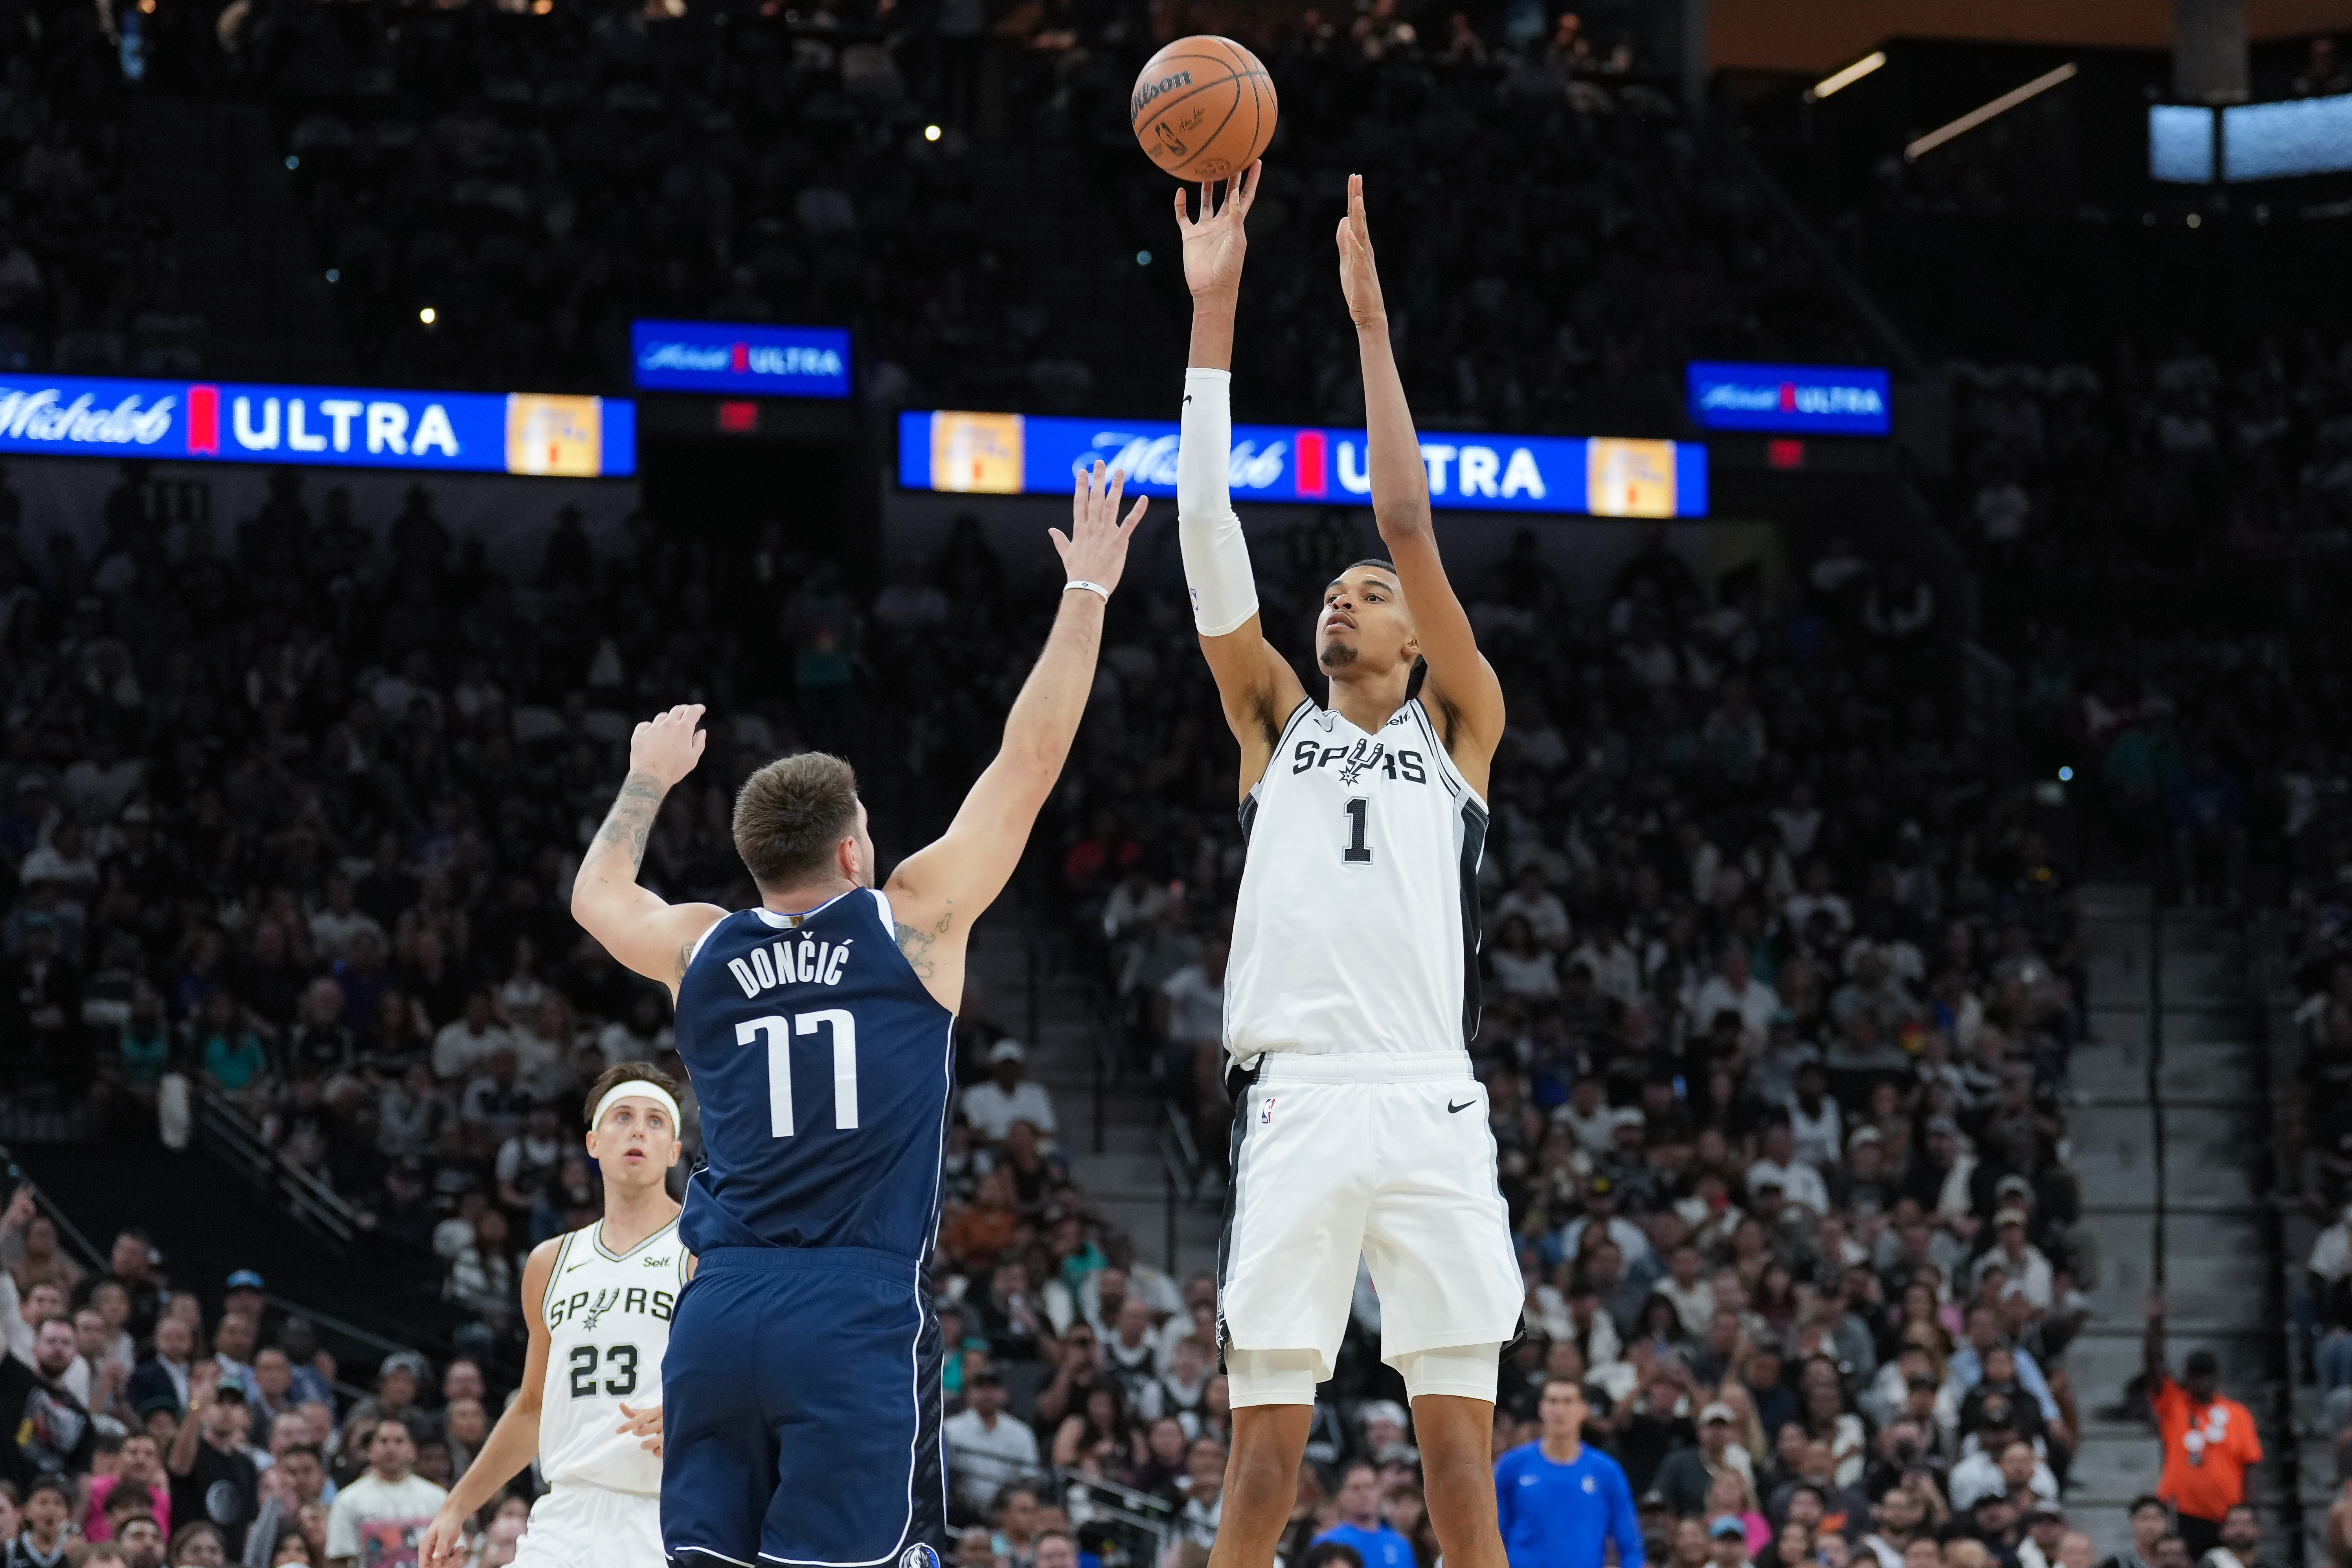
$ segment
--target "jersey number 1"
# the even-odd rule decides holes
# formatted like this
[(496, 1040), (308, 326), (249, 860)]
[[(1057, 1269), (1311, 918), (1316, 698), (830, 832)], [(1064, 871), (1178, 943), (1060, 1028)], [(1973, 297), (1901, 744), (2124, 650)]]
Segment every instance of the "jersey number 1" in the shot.
[(829, 1009), (797, 1015), (790, 1020), (774, 1015), (738, 1025), (738, 1045), (750, 1045), (764, 1035), (768, 1058), (772, 1137), (792, 1137), (796, 1131), (792, 1086), (791, 1037), (814, 1034), (821, 1027), (829, 1027), (832, 1044), (835, 1089), (835, 1125), (837, 1130), (854, 1130), (859, 1125), (855, 1020), (845, 1009)]
[(1369, 812), (1369, 801), (1364, 797), (1353, 797), (1345, 804), (1344, 812), (1349, 820), (1348, 841), (1343, 850), (1343, 863), (1352, 865), (1370, 865), (1374, 858), (1367, 840)]

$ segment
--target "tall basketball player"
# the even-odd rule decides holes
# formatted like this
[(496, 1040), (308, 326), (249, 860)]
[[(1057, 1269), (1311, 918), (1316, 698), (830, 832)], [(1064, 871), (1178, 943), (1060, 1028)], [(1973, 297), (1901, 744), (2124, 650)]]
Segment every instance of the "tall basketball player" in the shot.
[(1483, 794), (1506, 714), (1500, 689), (1446, 576), (1434, 538), (1423, 460), (1391, 344), (1358, 177), (1337, 235), (1340, 280), (1360, 343), (1374, 520), (1391, 559), (1358, 562), (1327, 586), (1314, 645), (1329, 697), (1319, 706), (1263, 635), (1248, 552), (1228, 493), (1230, 363), (1255, 166), (1215, 210), (1204, 188), (1198, 219), (1176, 201), (1194, 311), (1179, 458), (1179, 532), (1200, 638), (1241, 752), (1240, 813), (1247, 847), (1225, 989), (1225, 1031), (1235, 1103), (1226, 1229), (1221, 1249), (1220, 1331), (1234, 1404), (1234, 1444), (1212, 1568), (1265, 1568), (1288, 1518), (1318, 1384), (1332, 1373), (1360, 1252), (1382, 1300), (1382, 1353), (1411, 1394), (1431, 1516), (1450, 1568), (1503, 1568), (1489, 1448), (1499, 1349), (1515, 1333), (1523, 1296), (1482, 1090), (1465, 1049), (1478, 1019), (1476, 877), (1488, 818)]
[(522, 1385), (418, 1542), (421, 1568), (457, 1568), (468, 1552), (463, 1524), (536, 1457), (551, 1489), (533, 1508), (515, 1560), (526, 1568), (653, 1568), (663, 1560), (659, 1520), (662, 1368), (676, 1306), (691, 1268), (677, 1230), (680, 1207), (667, 1194), (666, 1176), (679, 1156), (676, 1082), (647, 1063), (609, 1067), (589, 1090), (587, 1151), (602, 1173), (604, 1215), (597, 1224), (540, 1244), (527, 1260), (520, 1289), (529, 1342)]
[(940, 1333), (924, 1283), (940, 1211), (941, 1157), (953, 1079), (952, 1031), (971, 925), (1005, 886), (1065, 760), (1092, 686), (1103, 618), (1145, 503), (1118, 518), (1123, 476), (1097, 468), (1077, 480), (1071, 535), (1052, 532), (1068, 576), (1050, 638), (1008, 715), (1003, 745), (940, 840), (902, 861), (877, 891), (874, 849), (849, 764), (820, 752), (787, 757), (752, 773), (735, 801), (733, 839), (761, 895), (758, 908), (668, 905), (635, 879), (658, 805), (700, 755), (699, 707), (678, 707), (635, 730), (627, 781), (576, 879), (573, 914), (620, 962), (674, 988), (677, 1045), (698, 1089), (706, 1164), (690, 1177), (679, 1234), (698, 1259), (664, 1358), (662, 1536), (670, 1562), (687, 1568), (937, 1566), (945, 1537)]

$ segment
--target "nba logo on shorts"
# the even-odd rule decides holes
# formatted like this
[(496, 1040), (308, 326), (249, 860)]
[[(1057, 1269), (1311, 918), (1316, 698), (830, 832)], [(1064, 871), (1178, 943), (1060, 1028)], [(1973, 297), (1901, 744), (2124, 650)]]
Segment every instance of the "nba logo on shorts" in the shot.
[(1276, 1101), (1276, 1097), (1269, 1096), (1265, 1102), (1261, 1113), (1261, 1124), (1270, 1124), (1272, 1115)]
[(898, 1559), (898, 1568), (941, 1568), (941, 1561), (936, 1550), (929, 1544), (919, 1542), (908, 1547)]

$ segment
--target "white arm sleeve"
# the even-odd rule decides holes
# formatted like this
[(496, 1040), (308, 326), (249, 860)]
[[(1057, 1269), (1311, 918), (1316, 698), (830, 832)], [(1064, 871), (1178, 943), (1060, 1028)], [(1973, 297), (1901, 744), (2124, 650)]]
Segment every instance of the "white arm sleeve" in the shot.
[(1259, 609), (1250, 559), (1239, 519), (1228, 493), (1231, 447), (1230, 372), (1194, 367), (1187, 368), (1178, 461), (1179, 542), (1198, 631), (1204, 636), (1223, 636), (1239, 627)]

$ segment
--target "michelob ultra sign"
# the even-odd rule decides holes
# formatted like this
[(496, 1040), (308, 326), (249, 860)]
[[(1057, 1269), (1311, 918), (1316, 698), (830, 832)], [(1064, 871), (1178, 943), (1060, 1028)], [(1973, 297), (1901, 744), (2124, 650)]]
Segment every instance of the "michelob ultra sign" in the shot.
[[(1707, 515), (1707, 465), (1705, 447), (1664, 440), (1605, 437), (1588, 438), (1423, 431), (1419, 441), (1433, 504), (1440, 509), (1662, 518)], [(1175, 423), (954, 411), (908, 411), (899, 415), (899, 483), (908, 489), (971, 493), (1066, 495), (1076, 475), (1098, 461), (1126, 470), (1130, 492), (1173, 497), (1179, 427)], [(1228, 475), (1236, 501), (1339, 505), (1368, 504), (1371, 491), (1363, 429), (1244, 425), (1233, 427)]]
[(635, 472), (635, 406), (626, 400), (525, 393), (505, 395), (0, 374), (0, 451), (182, 461), (226, 461), (588, 478), (629, 476)]

